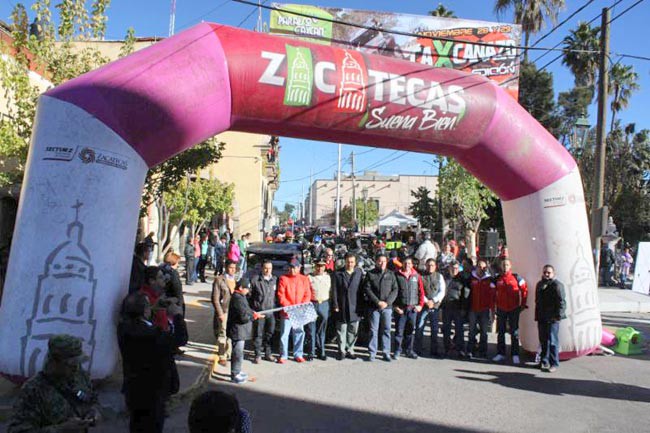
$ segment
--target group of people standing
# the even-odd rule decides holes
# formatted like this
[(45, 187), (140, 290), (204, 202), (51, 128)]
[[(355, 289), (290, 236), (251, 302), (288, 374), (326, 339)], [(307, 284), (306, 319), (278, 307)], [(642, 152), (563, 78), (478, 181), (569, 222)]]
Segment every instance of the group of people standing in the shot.
[[(506, 360), (506, 334), (510, 334), (510, 359), (514, 365), (520, 364), (519, 347), (519, 314), (528, 307), (528, 285), (522, 277), (512, 271), (512, 262), (507, 257), (500, 261), (498, 273), (493, 273), (485, 260), (479, 259), (475, 265), (470, 257), (447, 261), (444, 253), (421, 261), (409, 256), (392, 262), (384, 251), (375, 255), (375, 267), (365, 274), (357, 265), (356, 254), (346, 253), (342, 269), (328, 269), (329, 259), (324, 254), (315, 260), (313, 274), (301, 275), (301, 262), (295, 258), (290, 262), (287, 273), (277, 278), (273, 274), (273, 264), (269, 261), (262, 263), (261, 274), (236, 280), (237, 262), (227, 261), (224, 274), (215, 278), (212, 293), (212, 303), (215, 311), (214, 328), (217, 341), (218, 363), (224, 367), (231, 359), (231, 380), (236, 383), (245, 383), (248, 377), (241, 371), (245, 341), (253, 338), (254, 364), (263, 360), (285, 364), (289, 358), (291, 338), (294, 361), (300, 363), (328, 359), (325, 348), (329, 321), (334, 322), (338, 360), (357, 358), (356, 346), (360, 325), (365, 319), (369, 335), (367, 362), (373, 362), (380, 356), (386, 362), (398, 361), (402, 355), (414, 359), (425, 354), (425, 327), (430, 327), (430, 337), (427, 355), (435, 357), (488, 358), (488, 334), (495, 316), (497, 323), (497, 351), (491, 359), (498, 363)], [(559, 323), (565, 316), (565, 300), (563, 284), (555, 278), (553, 265), (545, 265), (536, 288), (535, 317), (539, 326), (541, 353), (540, 369), (554, 372), (559, 364)], [(289, 307), (312, 303), (317, 318), (303, 327), (294, 327), (285, 311), (268, 312), (277, 307)], [(272, 345), (279, 319), (279, 356), (273, 356)], [(442, 318), (442, 349), (439, 345), (439, 323)], [(465, 324), (470, 330), (465, 339)]]

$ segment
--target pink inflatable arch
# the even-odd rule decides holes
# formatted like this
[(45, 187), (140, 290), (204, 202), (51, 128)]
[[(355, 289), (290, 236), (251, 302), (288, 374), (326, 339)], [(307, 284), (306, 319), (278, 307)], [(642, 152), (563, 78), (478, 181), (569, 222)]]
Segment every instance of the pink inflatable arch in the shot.
[[(41, 96), (18, 214), (0, 319), (0, 372), (28, 377), (41, 367), (48, 335), (63, 332), (83, 337), (92, 377), (109, 376), (116, 361), (115, 322), (117, 308), (127, 289), (141, 190), (147, 169), (221, 131), (234, 130), (432, 153), (452, 156), (502, 198), (509, 246), (516, 270), (534, 286), (545, 263), (552, 263), (567, 288), (568, 319), (562, 322), (561, 337), (563, 356), (578, 356), (592, 351), (600, 343), (601, 325), (582, 185), (576, 164), (564, 148), (515, 101), (489, 80), (448, 69), (434, 69), (405, 61), (205, 23), (61, 85)], [(521, 317), (521, 339), (526, 350), (535, 351), (539, 343), (531, 307)], [(534, 293), (529, 294), (528, 305), (534, 307)]]

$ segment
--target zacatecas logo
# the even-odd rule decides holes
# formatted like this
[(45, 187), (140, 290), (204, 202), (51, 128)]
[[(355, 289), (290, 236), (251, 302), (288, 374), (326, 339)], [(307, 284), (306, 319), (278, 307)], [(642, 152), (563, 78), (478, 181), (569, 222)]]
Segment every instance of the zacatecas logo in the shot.
[(85, 164), (87, 164), (95, 162), (96, 157), (95, 152), (93, 149), (86, 147), (81, 150), (78, 155), (79, 159)]
[(96, 148), (84, 147), (79, 152), (78, 156), (84, 164), (96, 163), (124, 170), (128, 170), (128, 159), (121, 155)]
[[(284, 104), (290, 106), (311, 106), (315, 91), (336, 98), (337, 104), (334, 111), (349, 113), (365, 113), (359, 125), (362, 129), (436, 131), (446, 131), (455, 130), (465, 116), (467, 106), (464, 96), (465, 89), (457, 85), (444, 85), (438, 82), (417, 77), (406, 76), (367, 68), (362, 53), (349, 50), (336, 50), (333, 61), (323, 59), (315, 60), (313, 51), (308, 48), (285, 45), (285, 53), (261, 51), (260, 57), (268, 62), (258, 81), (258, 83), (285, 88)], [(419, 109), (419, 111), (406, 113), (403, 106)], [(399, 114), (391, 114), (390, 105), (399, 108)], [(281, 72), (286, 61), (286, 78)], [(378, 106), (372, 107), (373, 102)]]

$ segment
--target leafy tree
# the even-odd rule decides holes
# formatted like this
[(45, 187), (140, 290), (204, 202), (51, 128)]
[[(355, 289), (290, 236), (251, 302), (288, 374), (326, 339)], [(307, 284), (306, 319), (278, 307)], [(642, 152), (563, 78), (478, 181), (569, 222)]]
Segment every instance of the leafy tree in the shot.
[(617, 113), (628, 106), (630, 98), (633, 92), (639, 89), (638, 78), (638, 74), (634, 70), (632, 65), (623, 65), (618, 63), (613, 65), (611, 69), (608, 83), (609, 87), (608, 92), (613, 95), (613, 99), (611, 103), (612, 117), (610, 130), (614, 130), (615, 120)]
[(276, 208), (276, 213), (278, 216), (280, 224), (286, 224), (289, 219), (291, 219), (296, 207), (295, 205), (286, 202), (282, 211), (277, 211), (277, 209)]
[(191, 235), (197, 233), (216, 215), (231, 212), (234, 195), (234, 185), (223, 183), (217, 180), (210, 180), (198, 178), (192, 181), (188, 175), (185, 181), (180, 182), (177, 186), (163, 193), (164, 198), (163, 205), (165, 209), (164, 213), (165, 217), (161, 224), (163, 236), (160, 237), (162, 245), (161, 257), (169, 251), (175, 228), (185, 225), (193, 228)]
[(520, 69), (519, 94), (519, 103), (550, 132), (555, 135), (558, 135), (561, 120), (557, 113), (557, 108), (555, 103), (553, 85), (553, 76), (550, 72), (544, 71), (538, 71), (534, 63), (522, 62)]
[(454, 160), (448, 160), (446, 164), (441, 170), (439, 182), (439, 193), (449, 217), (454, 219), (464, 228), (469, 251), (475, 251), (476, 245), (476, 237), (482, 220), (487, 217), (486, 209), (495, 203), (497, 199), (495, 195)]
[[(565, 4), (565, 0), (496, 0), (495, 5), (495, 13), (500, 14), (511, 9), (514, 11), (514, 21), (522, 26), (522, 31), (524, 35), (524, 43), (525, 47), (529, 47), (530, 36), (540, 31), (545, 26), (545, 21), (549, 20), (553, 23), (556, 22), (560, 10), (564, 8)], [(524, 61), (527, 61), (527, 50), (524, 50)]]
[(433, 10), (432, 10), (427, 13), (431, 16), (437, 17), (454, 18), (458, 18), (452, 10), (448, 9), (441, 3), (439, 3), (437, 7)]
[(559, 124), (557, 132), (557, 136), (561, 142), (568, 148), (579, 147), (581, 143), (575, 143), (572, 138), (575, 125), (579, 117), (586, 117), (590, 103), (593, 97), (593, 88), (587, 87), (575, 87), (567, 92), (560, 92), (558, 96)]
[(576, 87), (588, 87), (592, 89), (592, 100), (596, 74), (599, 63), (600, 40), (599, 39), (600, 27), (591, 27), (589, 23), (580, 22), (576, 29), (570, 30), (570, 34), (564, 38), (563, 43), (564, 53), (562, 63), (568, 67), (573, 74)]
[[(368, 200), (366, 205), (365, 214), (365, 220), (364, 217), (364, 203), (363, 199), (356, 199), (356, 221), (360, 228), (373, 226), (377, 223), (379, 214), (378, 206), (378, 202), (374, 200)], [(340, 218), (340, 224), (345, 227), (352, 229), (355, 224), (355, 218), (351, 215), (353, 214), (351, 205), (346, 205), (341, 209)]]
[(434, 231), (437, 221), (437, 209), (436, 205), (437, 201), (431, 197), (431, 192), (425, 187), (420, 187), (416, 190), (411, 192), (411, 196), (415, 197), (415, 201), (411, 204), (409, 209), (412, 215), (417, 219), (422, 227)]

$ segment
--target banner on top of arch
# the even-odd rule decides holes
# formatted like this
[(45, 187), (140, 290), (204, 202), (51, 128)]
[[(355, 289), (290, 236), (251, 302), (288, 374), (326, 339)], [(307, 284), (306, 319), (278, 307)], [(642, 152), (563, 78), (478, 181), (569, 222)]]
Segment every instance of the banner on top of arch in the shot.
[(521, 27), (517, 25), (472, 20), (326, 7), (273, 3), (274, 8), (270, 15), (270, 33), (304, 39), (322, 44), (350, 47), (366, 52), (379, 54), (408, 60), (433, 67), (446, 67), (484, 76), (498, 83), (514, 98), (518, 99), (519, 53)]

